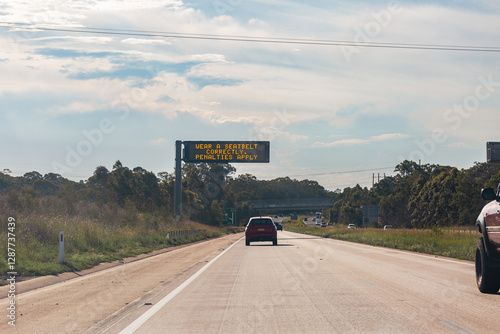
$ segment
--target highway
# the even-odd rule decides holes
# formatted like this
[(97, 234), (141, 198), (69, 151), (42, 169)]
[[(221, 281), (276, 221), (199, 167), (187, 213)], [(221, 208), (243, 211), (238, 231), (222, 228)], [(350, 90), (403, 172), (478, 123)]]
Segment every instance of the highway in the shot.
[[(221, 240), (223, 247), (212, 241), (182, 248), (178, 250), (121, 266), (119, 279), (128, 284), (102, 285), (109, 280), (117, 280), (116, 269), (104, 270), (98, 273), (21, 294), (20, 312), (33, 312), (35, 316), (20, 317), (18, 333), (50, 333), (55, 329), (47, 324), (52, 319), (77, 332), (92, 333), (432, 333), (498, 333), (500, 296), (480, 294), (475, 285), (473, 262), (462, 261), (303, 235), (281, 230), (278, 235), (278, 247), (269, 242), (253, 243), (246, 247), (241, 233)], [(29, 304), (55, 303), (53, 293), (66, 294), (71, 301), (65, 313), (55, 305), (45, 305), (45, 310), (37, 317), (35, 310), (30, 311)], [(85, 305), (91, 305), (93, 298), (103, 304), (114, 304), (86, 314)], [(86, 285), (86, 293), (78, 296), (79, 285)], [(108, 289), (89, 294), (93, 287)]]
[[(317, 222), (321, 223), (323, 220), (323, 218), (318, 218), (312, 217), (314, 216), (309, 216), (307, 221), (303, 221), (303, 223), (307, 226), (312, 227), (316, 226), (320, 227), (319, 226), (317, 223)], [(314, 220), (312, 219), (314, 218)]]

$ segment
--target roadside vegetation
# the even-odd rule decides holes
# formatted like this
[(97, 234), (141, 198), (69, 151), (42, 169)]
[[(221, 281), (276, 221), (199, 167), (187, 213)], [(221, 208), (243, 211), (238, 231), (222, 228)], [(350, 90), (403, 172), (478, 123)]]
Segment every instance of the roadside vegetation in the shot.
[[(8, 272), (7, 239), (9, 217), (16, 220), (15, 239), (15, 270), (21, 277), (52, 274), (89, 268), (102, 262), (111, 261), (171, 246), (243, 231), (242, 225), (254, 214), (250, 202), (256, 193), (266, 196), (280, 196), (293, 188), (291, 194), (300, 193), (312, 197), (328, 196), (328, 192), (315, 181), (298, 181), (287, 178), (271, 182), (259, 183), (256, 178), (248, 174), (233, 178), (235, 168), (227, 164), (183, 164), (183, 215), (178, 219), (174, 218), (173, 207), (174, 175), (166, 172), (155, 174), (140, 167), (130, 169), (117, 160), (111, 171), (100, 165), (88, 180), (75, 182), (53, 173), (43, 175), (35, 171), (26, 173), (21, 177), (12, 177), (7, 169), (0, 173), (0, 244), (0, 277)], [(221, 226), (226, 207), (236, 208), (238, 221), (234, 227)], [(58, 238), (60, 230), (65, 232), (65, 249), (64, 264), (58, 261)], [(175, 231), (198, 231), (189, 236), (178, 237)]]
[[(220, 236), (230, 231), (220, 227), (208, 226), (193, 222), (185, 222), (181, 223), (151, 214), (132, 212), (127, 210), (115, 209), (106, 206), (98, 207), (89, 205), (76, 208), (74, 214), (53, 214), (46, 212), (47, 208), (34, 212), (15, 214), (16, 224), (15, 261), (15, 270), (21, 277), (55, 274), (67, 271), (74, 271), (90, 268), (102, 262), (108, 262), (172, 246)], [(60, 230), (65, 232), (64, 263), (59, 263), (59, 242), (58, 238)], [(0, 273), (4, 274), (9, 271), (5, 249), (0, 260)], [(182, 237), (174, 235), (173, 231), (193, 231), (192, 235)], [(7, 216), (2, 215), (2, 230), (7, 231)], [(7, 245), (7, 233), (2, 233), (0, 240), (3, 245)], [(44, 199), (43, 204), (48, 205), (48, 201)]]
[(454, 226), (473, 226), (478, 215), (485, 202), (481, 199), (480, 192), (482, 188), (489, 187), (496, 188), (500, 180), (500, 166), (496, 164), (476, 163), (472, 168), (459, 170), (455, 167), (428, 164), (420, 165), (411, 161), (404, 161), (395, 167), (396, 175), (383, 178), (369, 189), (358, 186), (346, 188), (342, 191), (338, 190), (338, 200), (331, 209), (323, 210), (323, 215), (333, 222), (345, 225), (354, 224), (359, 227), (363, 225), (362, 206), (367, 205), (376, 205), (380, 207), (378, 227), (385, 225), (391, 225), (398, 228), (414, 228), (421, 229), (444, 228)]
[(456, 228), (443, 229), (435, 227), (431, 229), (406, 229), (406, 228), (386, 230), (379, 228), (362, 228), (350, 229), (343, 225), (328, 226), (327, 228), (315, 227), (309, 227), (298, 220), (294, 221), (288, 220), (285, 220), (284, 229), (289, 231), (323, 237), (371, 245), (391, 248), (460, 259), (474, 261), (475, 245), (480, 235), (475, 229), (462, 227)]
[[(117, 160), (111, 170), (99, 165), (88, 179), (75, 182), (55, 173), (41, 174), (33, 170), (15, 178), (7, 168), (0, 172), (0, 244), (0, 276), (7, 273), (7, 237), (9, 216), (16, 220), (15, 240), (16, 262), (15, 269), (22, 276), (53, 274), (64, 271), (88, 268), (104, 261), (110, 261), (186, 242), (219, 236), (229, 231), (222, 224), (226, 208), (235, 208), (239, 232), (251, 216), (255, 215), (252, 200), (285, 200), (331, 198), (335, 204), (321, 213), (338, 228), (328, 228), (320, 232), (315, 229), (304, 229), (298, 224), (289, 224), (290, 228), (305, 233), (324, 233), (328, 237), (467, 259), (471, 258), (477, 236), (449, 235), (444, 230), (457, 225), (460, 229), (473, 226), (476, 216), (484, 204), (479, 195), (481, 187), (496, 187), (500, 180), (500, 166), (478, 163), (468, 169), (459, 170), (449, 166), (421, 165), (406, 160), (395, 167), (395, 175), (383, 178), (370, 189), (357, 186), (329, 191), (315, 181), (294, 179), (283, 177), (270, 180), (259, 180), (251, 174), (234, 175), (236, 170), (231, 164), (184, 164), (182, 168), (182, 191), (183, 213), (181, 219), (174, 219), (173, 199), (174, 195), (174, 174), (165, 172), (156, 174), (139, 167), (130, 169)], [(345, 230), (348, 224), (363, 225), (362, 208), (365, 204), (380, 206), (379, 223), (373, 226), (394, 225), (395, 231), (372, 229)], [(65, 232), (65, 263), (58, 264), (58, 237), (60, 230)], [(182, 239), (169, 237), (173, 230), (202, 230), (195, 235)]]

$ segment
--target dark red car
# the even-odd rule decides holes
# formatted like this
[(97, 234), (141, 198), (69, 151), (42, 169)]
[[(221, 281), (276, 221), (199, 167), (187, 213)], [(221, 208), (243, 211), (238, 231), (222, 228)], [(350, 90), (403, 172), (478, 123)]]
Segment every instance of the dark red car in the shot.
[(251, 217), (246, 227), (245, 231), (246, 245), (250, 245), (250, 242), (257, 241), (272, 241), (273, 245), (277, 245), (277, 229), (272, 218), (268, 217)]

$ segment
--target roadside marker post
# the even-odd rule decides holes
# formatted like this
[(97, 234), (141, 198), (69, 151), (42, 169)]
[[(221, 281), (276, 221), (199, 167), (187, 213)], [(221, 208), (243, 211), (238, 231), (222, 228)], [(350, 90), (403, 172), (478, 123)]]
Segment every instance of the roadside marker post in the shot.
[(60, 232), (59, 235), (59, 262), (62, 263), (64, 262), (64, 232)]

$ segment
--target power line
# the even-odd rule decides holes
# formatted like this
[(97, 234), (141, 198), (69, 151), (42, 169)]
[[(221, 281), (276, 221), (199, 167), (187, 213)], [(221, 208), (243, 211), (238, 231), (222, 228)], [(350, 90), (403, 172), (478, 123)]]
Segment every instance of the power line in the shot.
[[(344, 171), (334, 172), (316, 173), (308, 174), (304, 174), (288, 175), (288, 177), (298, 177), (317, 176), (330, 175), (343, 174), (354, 173), (372, 171), (384, 170), (396, 168), (394, 166), (390, 166), (388, 167), (381, 167), (369, 169), (350, 170)], [(278, 177), (267, 177), (272, 179)], [(281, 177), (283, 176), (278, 176)]]
[(355, 173), (360, 172), (375, 171), (380, 170), (393, 169), (394, 167), (395, 166), (392, 166), (388, 167), (382, 167), (369, 169), (355, 170), (344, 171), (336, 172), (319, 173), (313, 174), (295, 175), (291, 175), (288, 177), (294, 177), (313, 176), (331, 175), (342, 174)]
[(167, 32), (136, 30), (114, 29), (110, 28), (66, 27), (63, 26), (53, 27), (42, 26), (30, 24), (31, 25), (11, 22), (0, 22), (0, 27), (13, 29), (36, 30), (61, 32), (91, 34), (96, 34), (143, 37), (170, 38), (223, 41), (245, 42), (307, 45), (330, 46), (364, 47), (379, 48), (406, 49), (448, 51), (491, 52), (500, 52), (500, 46), (476, 46), (429, 44), (415, 44), (401, 43), (379, 42), (361, 42), (337, 40), (307, 39), (279, 37), (248, 36), (210, 34), (187, 33), (177, 32)]

